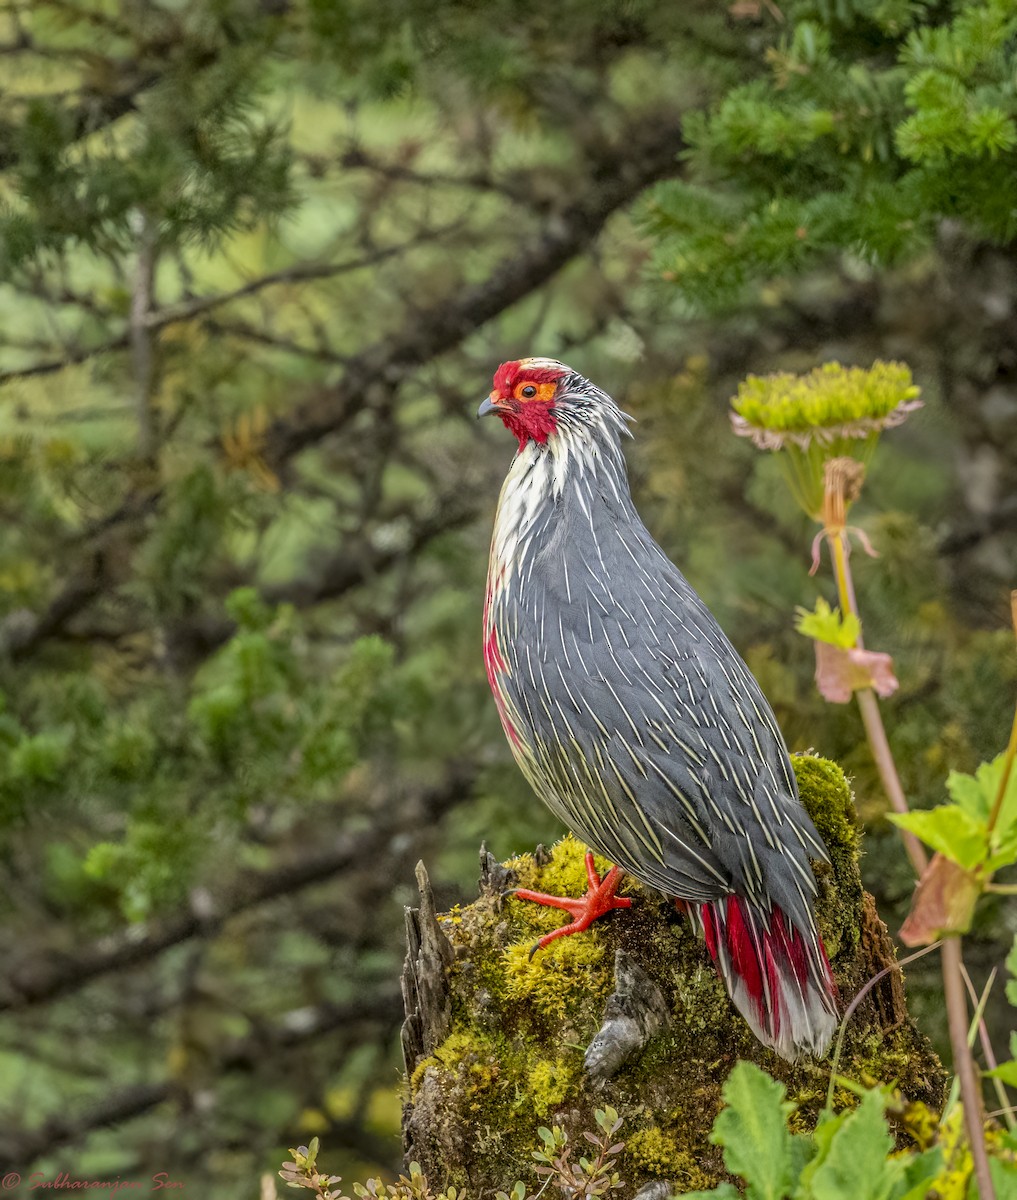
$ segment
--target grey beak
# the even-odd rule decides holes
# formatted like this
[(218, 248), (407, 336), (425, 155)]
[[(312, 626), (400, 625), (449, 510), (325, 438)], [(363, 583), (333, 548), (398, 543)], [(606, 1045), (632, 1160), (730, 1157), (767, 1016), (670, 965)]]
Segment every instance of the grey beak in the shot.
[(497, 407), (493, 404), (490, 395), (483, 400), (478, 409), (477, 414), (477, 418), (493, 413), (498, 411)]

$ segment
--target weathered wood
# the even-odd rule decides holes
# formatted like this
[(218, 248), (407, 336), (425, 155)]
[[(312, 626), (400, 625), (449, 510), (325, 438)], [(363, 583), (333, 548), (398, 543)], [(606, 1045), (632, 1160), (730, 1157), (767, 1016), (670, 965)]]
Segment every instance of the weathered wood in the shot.
[(415, 873), (420, 897), (420, 909), (407, 908), (405, 912), (407, 949), (401, 981), (401, 989), (406, 1017), (400, 1033), (405, 1064), (408, 1072), (448, 1036), (451, 1019), (449, 973), (454, 957), (452, 947), (440, 925), (435, 911), (433, 893), (424, 863), (418, 862)]
[(499, 862), (489, 850), (485, 841), (480, 848), (480, 859), (481, 873), (478, 883), (479, 892), (481, 896), (487, 895), (500, 899), (504, 897), (516, 883), (516, 877), (514, 873)]

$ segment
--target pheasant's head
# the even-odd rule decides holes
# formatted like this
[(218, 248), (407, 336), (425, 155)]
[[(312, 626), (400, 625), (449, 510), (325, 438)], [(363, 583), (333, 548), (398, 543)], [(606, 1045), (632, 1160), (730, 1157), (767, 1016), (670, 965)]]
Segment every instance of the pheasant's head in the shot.
[(571, 448), (585, 445), (618, 446), (620, 436), (627, 433), (628, 416), (622, 412), (608, 394), (568, 366), (549, 358), (528, 358), (503, 363), (495, 373), (493, 390), (479, 407), (478, 416), (495, 413), (518, 439), (520, 453), (531, 443), (542, 445), (548, 442), (550, 451), (568, 454)]
[(542, 358), (530, 358), (503, 363), (495, 373), (493, 390), (480, 406), (478, 416), (494, 413), (500, 416), (506, 427), (517, 437), (521, 450), (530, 440), (544, 444), (550, 435), (557, 432), (559, 415), (556, 411), (556, 401), (562, 382), (576, 376), (568, 367), (554, 360)]

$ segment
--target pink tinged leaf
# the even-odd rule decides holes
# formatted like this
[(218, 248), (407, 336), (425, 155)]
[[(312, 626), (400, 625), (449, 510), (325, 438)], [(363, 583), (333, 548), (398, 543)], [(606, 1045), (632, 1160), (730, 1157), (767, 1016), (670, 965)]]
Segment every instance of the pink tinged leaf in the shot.
[(898, 689), (899, 682), (893, 672), (892, 658), (889, 654), (857, 648), (842, 648), (815, 640), (816, 669), (815, 674), (816, 684), (823, 698), (832, 703), (847, 703), (854, 691), (872, 687), (881, 697), (890, 696)]
[(908, 946), (928, 945), (942, 937), (967, 932), (971, 923), (974, 907), (981, 890), (980, 882), (973, 875), (958, 864), (936, 852), (917, 885), (909, 915), (900, 931), (901, 941)]

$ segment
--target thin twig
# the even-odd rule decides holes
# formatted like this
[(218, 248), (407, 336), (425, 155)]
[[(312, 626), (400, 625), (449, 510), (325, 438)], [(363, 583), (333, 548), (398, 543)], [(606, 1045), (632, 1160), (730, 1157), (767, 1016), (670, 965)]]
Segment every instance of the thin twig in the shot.
[(278, 335), (273, 334), (240, 321), (225, 321), (209, 319), (204, 323), (209, 332), (253, 342), (291, 354), (336, 365), (347, 365), (349, 357), (324, 346), (305, 346)]
[(826, 1107), (832, 1111), (833, 1092), (837, 1076), (837, 1070), (841, 1055), (848, 1022), (858, 1007), (874, 986), (892, 971), (900, 970), (935, 950), (941, 943), (937, 941), (885, 967), (865, 983), (852, 1000), (841, 1019), (838, 1037), (832, 1061)]
[[(268, 287), (284, 284), (334, 278), (340, 275), (367, 268), (455, 230), (459, 222), (454, 222), (390, 246), (382, 247), (360, 257), (333, 264), (302, 263), (256, 278), (230, 291), (197, 297), (147, 313), (140, 325), (146, 330), (153, 332), (172, 325), (185, 322), (216, 308), (255, 294)], [(94, 346), (71, 348), (59, 358), (41, 361), (25, 367), (0, 372), (0, 386), (10, 381), (55, 373), (104, 354), (125, 349), (131, 344), (130, 332), (126, 332)]]
[(403, 811), (375, 820), (362, 831), (343, 831), (297, 863), (284, 863), (260, 872), (252, 871), (232, 881), (229, 891), (214, 899), (208, 910), (197, 911), (192, 903), (146, 926), (127, 929), (59, 958), (42, 946), (35, 957), (7, 966), (0, 996), (0, 1012), (23, 1009), (79, 990), (95, 980), (157, 958), (170, 948), (210, 934), (236, 916), (295, 893), (350, 869), (351, 864), (366, 861), (394, 836), (408, 827), (421, 828), (438, 820), (462, 800), (475, 778), (473, 764), (455, 761), (442, 780), (412, 796)]
[[(182, 1092), (180, 1079), (167, 1077), (148, 1083), (134, 1084), (112, 1092), (79, 1116), (69, 1117), (62, 1111), (34, 1128), (20, 1129), (6, 1126), (0, 1139), (0, 1174), (20, 1169), (61, 1147), (78, 1143), (97, 1128), (117, 1128), (144, 1115)], [(389, 1029), (397, 1025), (402, 1012), (401, 997), (392, 989), (361, 996), (343, 1004), (321, 1003), (310, 1015), (311, 1019), (297, 1026), (290, 1025), (285, 1020), (263, 1027), (256, 1033), (225, 1044), (214, 1065), (216, 1074), (247, 1073), (264, 1060), (268, 1052), (302, 1046), (334, 1031), (341, 1031), (364, 1024), (380, 1024)]]
[(138, 214), (138, 249), (131, 300), (129, 319), (129, 332), (135, 380), (135, 398), (138, 433), (138, 456), (143, 463), (154, 463), (159, 443), (156, 414), (153, 402), (155, 371), (153, 332), (148, 326), (148, 320), (153, 303), (157, 250), (156, 232), (148, 214), (143, 211)]
[[(984, 1016), (978, 1015), (978, 1033), (987, 1065), (993, 1072), (998, 1066), (998, 1061), (994, 1053)], [(977, 1012), (985, 1006), (980, 1002), (969, 973), (963, 966), (963, 978), (971, 1001), (975, 1006)], [(993, 1075), (992, 1081), (997, 1098), (1004, 1109), (1008, 1108), (1010, 1099), (1001, 1080)], [(1012, 1116), (1007, 1114), (1007, 1123), (1010, 1129), (1014, 1129), (1016, 1124)], [(996, 973), (994, 969), (986, 986), (986, 993), (994, 980)]]

